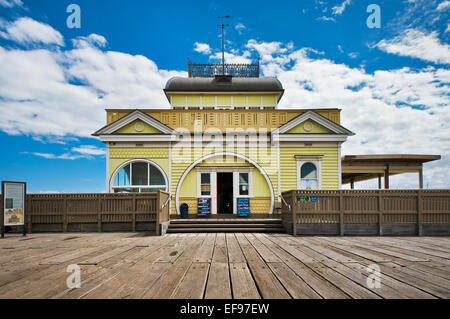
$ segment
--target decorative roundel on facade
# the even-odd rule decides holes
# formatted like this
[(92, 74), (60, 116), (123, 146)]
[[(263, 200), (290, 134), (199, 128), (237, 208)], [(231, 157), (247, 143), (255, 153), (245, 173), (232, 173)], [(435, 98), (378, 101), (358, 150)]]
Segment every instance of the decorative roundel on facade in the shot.
[(312, 122), (308, 121), (306, 121), (305, 123), (304, 121), (303, 128), (306, 132), (309, 132), (313, 130), (313, 126), (314, 127)]
[(142, 122), (136, 122), (134, 126), (134, 128), (136, 132), (140, 132), (144, 131), (145, 126), (144, 125)]

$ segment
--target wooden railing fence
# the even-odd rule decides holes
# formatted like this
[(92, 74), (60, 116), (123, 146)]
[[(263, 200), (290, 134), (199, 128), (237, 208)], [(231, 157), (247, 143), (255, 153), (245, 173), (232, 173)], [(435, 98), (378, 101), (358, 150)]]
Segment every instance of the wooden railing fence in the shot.
[(450, 235), (450, 190), (423, 190), (295, 190), (284, 192), (282, 196), (282, 219), (289, 232), (296, 234), (316, 234), (389, 235)]
[(169, 207), (171, 194), (160, 190), (158, 193), (131, 193), (127, 194), (119, 193), (73, 194), (26, 194), (26, 225), (28, 233), (43, 231), (56, 232), (71, 232), (84, 231), (88, 232), (117, 231), (154, 231), (157, 235), (161, 235), (161, 224), (169, 222)]

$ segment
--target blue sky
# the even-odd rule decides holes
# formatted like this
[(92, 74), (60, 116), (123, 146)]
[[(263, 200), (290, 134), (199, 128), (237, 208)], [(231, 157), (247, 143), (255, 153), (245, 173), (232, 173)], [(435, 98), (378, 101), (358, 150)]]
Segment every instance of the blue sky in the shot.
[[(343, 154), (393, 153), (441, 154), (443, 160), (425, 166), (425, 187), (450, 187), (450, 129), (449, 91), (450, 74), (449, 21), (450, 1), (419, 0), (359, 1), (354, 0), (254, 1), (122, 1), (0, 0), (0, 139), (3, 151), (0, 161), (0, 180), (27, 180), (30, 192), (100, 192), (105, 190), (105, 165), (104, 145), (89, 135), (105, 124), (105, 108), (168, 108), (162, 92), (165, 82), (172, 76), (186, 76), (187, 57), (196, 62), (217, 62), (221, 44), (217, 16), (230, 15), (226, 38), (227, 62), (249, 62), (259, 58), (264, 76), (276, 76), (284, 85), (286, 92), (280, 105), (284, 108), (306, 108), (337, 107), (342, 108), (342, 124), (357, 134), (344, 144)], [(66, 8), (73, 2), (81, 7), (81, 29), (68, 29)], [(381, 28), (368, 28), (366, 21), (369, 15), (366, 11), (369, 4), (377, 4), (381, 11)], [(391, 186), (405, 188), (417, 187), (417, 178), (413, 173), (392, 178)], [(373, 187), (376, 183), (368, 182), (359, 187)]]

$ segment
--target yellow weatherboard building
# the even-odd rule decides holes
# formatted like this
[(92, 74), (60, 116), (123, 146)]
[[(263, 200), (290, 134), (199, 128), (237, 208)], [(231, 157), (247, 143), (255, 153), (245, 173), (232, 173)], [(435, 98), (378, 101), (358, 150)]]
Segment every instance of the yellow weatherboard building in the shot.
[(199, 65), (189, 63), (189, 78), (172, 78), (167, 83), (164, 91), (171, 109), (107, 109), (107, 125), (95, 133), (107, 146), (107, 192), (154, 192), (164, 190), (172, 193), (171, 215), (180, 214), (180, 206), (187, 203), (190, 215), (205, 212), (212, 214), (240, 214), (243, 206), (252, 215), (271, 215), (280, 201), (281, 192), (293, 189), (341, 189), (341, 145), (353, 133), (340, 125), (340, 109), (278, 109), (277, 106), (283, 96), (284, 90), (278, 79), (259, 77), (259, 65)]

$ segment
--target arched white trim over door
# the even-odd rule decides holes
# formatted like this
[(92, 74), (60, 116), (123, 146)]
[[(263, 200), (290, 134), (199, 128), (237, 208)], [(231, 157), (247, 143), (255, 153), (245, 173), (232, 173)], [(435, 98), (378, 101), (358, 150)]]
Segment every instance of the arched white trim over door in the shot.
[(242, 159), (246, 161), (257, 168), (260, 173), (262, 174), (266, 181), (270, 191), (270, 198), (271, 200), (270, 209), (268, 213), (272, 214), (274, 207), (274, 192), (272, 184), (269, 177), (260, 165), (251, 159), (243, 155), (237, 153), (227, 152), (218, 152), (216, 153), (209, 154), (200, 158), (195, 161), (185, 170), (180, 179), (177, 186), (175, 198), (175, 202), (177, 214), (180, 215), (179, 206), (179, 194), (180, 190), (185, 178), (192, 169), (199, 164), (204, 161), (214, 157), (223, 156), (227, 156), (236, 157)]

